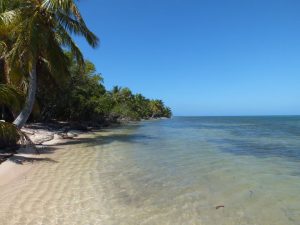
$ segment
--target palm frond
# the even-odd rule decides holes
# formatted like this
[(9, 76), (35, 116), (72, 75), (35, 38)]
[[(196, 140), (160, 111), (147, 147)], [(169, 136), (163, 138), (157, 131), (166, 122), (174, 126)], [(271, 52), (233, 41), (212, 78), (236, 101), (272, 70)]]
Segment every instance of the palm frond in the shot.
[(7, 50), (7, 45), (4, 41), (0, 41), (0, 56), (2, 57), (5, 53)]
[(40, 38), (39, 38), (41, 34), (38, 29), (40, 29), (35, 25), (38, 24), (39, 15), (36, 13), (30, 17), (24, 19), (16, 25), (12, 31), (12, 36), (16, 37), (13, 47), (9, 53), (8, 56), (12, 65), (15, 62), (21, 61), (25, 61), (27, 62), (27, 66), (34, 62), (36, 59), (39, 51), (39, 47), (38, 43), (40, 43)]
[(80, 66), (84, 66), (84, 58), (82, 53), (78, 46), (76, 44), (71, 37), (60, 24), (58, 26), (56, 34), (55, 32), (56, 38), (61, 45), (66, 47), (71, 51), (72, 55), (76, 58), (77, 62)]
[(61, 47), (60, 44), (55, 37), (55, 33), (52, 31), (50, 31), (46, 34), (49, 35), (49, 36), (47, 40), (48, 44), (46, 48), (42, 52), (44, 57), (41, 58), (47, 67), (50, 73), (56, 82), (59, 83), (63, 81), (68, 77), (70, 76), (69, 67), (68, 69), (69, 61), (69, 60), (65, 53)]
[(84, 36), (86, 40), (91, 46), (95, 48), (98, 45), (99, 41), (98, 37), (92, 32), (89, 30), (83, 21), (79, 21), (75, 19), (74, 19), (63, 13), (59, 12), (55, 15), (57, 15), (57, 19), (63, 27), (71, 33), (71, 34), (80, 35)]
[(15, 10), (11, 10), (3, 12), (0, 13), (0, 24), (3, 25), (9, 25), (16, 21), (18, 18), (20, 14), (20, 10), (18, 9), (13, 9)]
[(78, 19), (79, 20), (83, 20), (81, 15), (76, 5), (73, 0), (59, 0), (61, 1), (53, 0), (44, 0), (42, 4), (43, 9), (44, 8), (48, 11), (61, 11), (67, 14), (68, 15)]
[(24, 145), (31, 146), (36, 149), (37, 153), (38, 151), (34, 144), (28, 136), (14, 125), (14, 124), (6, 122), (0, 121), (0, 148), (12, 147), (16, 147), (18, 145)]
[(10, 146), (15, 146), (19, 140), (21, 136), (21, 131), (14, 125), (10, 123), (0, 121), (0, 148), (2, 148)]
[(4, 105), (13, 109), (18, 110), (21, 108), (23, 100), (23, 96), (21, 92), (16, 89), (12, 86), (3, 84), (0, 84), (0, 105)]

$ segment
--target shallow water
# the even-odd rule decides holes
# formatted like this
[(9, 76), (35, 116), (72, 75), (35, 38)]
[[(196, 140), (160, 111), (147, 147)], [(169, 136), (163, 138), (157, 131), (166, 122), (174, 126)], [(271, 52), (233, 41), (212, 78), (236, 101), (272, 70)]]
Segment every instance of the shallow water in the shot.
[[(244, 224), (279, 225), (300, 224), (300, 117), (177, 117), (170, 120), (163, 120), (144, 122), (95, 134), (47, 155), (57, 162), (38, 162), (28, 174), (12, 184), (0, 188), (0, 224), (129, 224), (202, 224), (213, 225), (217, 224), (240, 225)], [(225, 207), (216, 209), (220, 205)]]

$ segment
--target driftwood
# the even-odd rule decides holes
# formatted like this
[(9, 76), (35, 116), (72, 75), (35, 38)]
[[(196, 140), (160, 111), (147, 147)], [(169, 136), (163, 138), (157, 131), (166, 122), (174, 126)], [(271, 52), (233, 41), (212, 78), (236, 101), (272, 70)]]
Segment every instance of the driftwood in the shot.
[(22, 130), (22, 132), (28, 135), (34, 135), (36, 133), (34, 132), (29, 131), (25, 130)]
[(63, 133), (59, 135), (64, 139), (74, 139), (74, 137), (73, 136), (69, 136), (67, 133)]
[(27, 134), (21, 131), (20, 130), (21, 137), (19, 141), (21, 145), (26, 146), (32, 147), (35, 151), (37, 154), (41, 154), (40, 153), (37, 147), (36, 146)]
[(11, 153), (0, 153), (0, 163), (4, 162), (5, 161), (9, 158), (13, 156), (15, 154)]

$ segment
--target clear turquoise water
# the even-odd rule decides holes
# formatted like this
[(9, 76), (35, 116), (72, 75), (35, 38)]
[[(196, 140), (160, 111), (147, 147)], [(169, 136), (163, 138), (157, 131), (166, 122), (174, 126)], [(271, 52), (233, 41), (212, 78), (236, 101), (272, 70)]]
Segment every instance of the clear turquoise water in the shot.
[[(101, 185), (106, 194), (103, 201), (107, 207), (105, 224), (248, 224), (275, 225), (300, 224), (300, 117), (294, 116), (275, 117), (176, 117), (170, 120), (163, 120), (144, 122), (119, 129), (115, 134), (102, 140), (103, 144), (111, 147), (99, 152), (99, 166)], [(223, 204), (224, 208), (215, 209), (219, 205)]]
[[(35, 165), (22, 179), (18, 179), (12, 184), (0, 188), (0, 224), (57, 224), (144, 225), (193, 225), (300, 225), (300, 117), (177, 117), (170, 120), (147, 121), (119, 128), (105, 130), (69, 143), (49, 156), (55, 163), (42, 162)], [(220, 205), (225, 207), (216, 209)]]

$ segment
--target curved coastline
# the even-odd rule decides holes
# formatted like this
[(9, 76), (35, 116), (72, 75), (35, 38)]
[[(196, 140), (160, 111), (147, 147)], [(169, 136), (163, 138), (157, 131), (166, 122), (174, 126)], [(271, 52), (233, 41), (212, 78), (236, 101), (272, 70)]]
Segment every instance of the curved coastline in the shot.
[[(280, 119), (274, 129), (265, 129), (269, 120), (234, 121), (230, 118), (225, 118), (220, 121), (203, 118), (196, 119), (182, 118), (175, 118), (171, 120), (163, 120), (155, 122), (144, 122), (114, 129), (107, 129), (97, 132), (80, 135), (73, 140), (49, 146), (40, 156), (46, 160), (36, 160), (33, 164), (29, 163), (29, 170), (0, 187), (0, 221), (4, 224), (108, 224), (184, 224), (188, 222), (201, 225), (219, 224), (228, 225), (240, 224), (287, 225), (297, 224), (300, 218), (298, 213), (300, 208), (299, 202), (299, 165), (295, 160), (275, 154), (276, 150), (262, 155), (247, 149), (263, 150), (257, 145), (266, 146), (278, 139), (277, 126), (281, 127), (282, 119)], [(286, 127), (285, 132), (280, 128), (281, 148), (288, 150), (300, 145), (300, 141), (290, 136), (292, 131)], [(270, 132), (268, 138), (261, 138), (260, 132)], [(241, 146), (249, 151), (245, 154), (236, 148)], [(248, 126), (252, 123), (258, 126)], [(289, 122), (284, 118), (283, 123)], [(289, 124), (294, 127), (292, 120)]]

